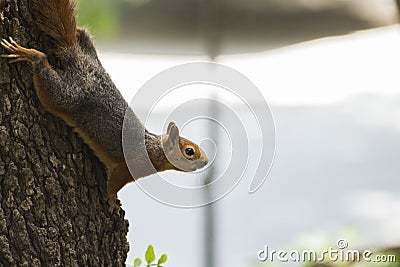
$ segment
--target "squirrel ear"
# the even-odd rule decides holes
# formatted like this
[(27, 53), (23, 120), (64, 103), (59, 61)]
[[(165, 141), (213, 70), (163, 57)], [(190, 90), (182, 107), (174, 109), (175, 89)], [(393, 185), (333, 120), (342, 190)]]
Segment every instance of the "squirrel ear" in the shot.
[(168, 135), (172, 127), (176, 126), (177, 125), (173, 122), (170, 122), (167, 129), (167, 133)]
[(175, 144), (179, 142), (179, 130), (177, 126), (174, 122), (170, 122), (167, 129), (168, 141), (172, 143), (173, 144)]

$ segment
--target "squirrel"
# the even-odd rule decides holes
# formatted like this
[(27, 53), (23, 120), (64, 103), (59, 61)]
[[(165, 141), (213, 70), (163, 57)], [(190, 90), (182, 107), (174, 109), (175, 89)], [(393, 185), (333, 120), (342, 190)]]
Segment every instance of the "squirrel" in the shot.
[[(166, 136), (156, 135), (146, 130), (144, 126), (127, 103), (100, 62), (90, 34), (87, 30), (77, 26), (76, 13), (76, 4), (74, 0), (32, 0), (32, 8), (38, 28), (51, 40), (49, 47), (45, 53), (35, 49), (29, 49), (20, 45), (10, 37), (2, 40), (1, 45), (12, 54), (3, 54), (2, 57), (10, 59), (10, 63), (22, 61), (30, 62), (33, 68), (33, 75), (34, 87), (39, 100), (44, 109), (65, 121), (66, 124), (73, 128), (106, 167), (108, 174), (108, 195), (111, 213), (116, 207), (116, 194), (126, 184), (154, 173), (168, 170), (187, 171), (193, 171), (204, 167), (208, 162), (208, 158), (202, 149), (193, 142), (180, 136), (177, 125), (171, 121), (168, 127)], [(124, 119), (129, 122), (130, 131), (133, 135), (130, 145), (138, 151), (145, 150), (152, 165), (151, 169), (145, 167), (145, 160), (140, 156), (129, 159), (125, 159), (123, 150), (122, 133), (124, 125)], [(134, 176), (130, 171), (127, 165), (135, 167)], [(135, 161), (127, 164), (127, 160)]]

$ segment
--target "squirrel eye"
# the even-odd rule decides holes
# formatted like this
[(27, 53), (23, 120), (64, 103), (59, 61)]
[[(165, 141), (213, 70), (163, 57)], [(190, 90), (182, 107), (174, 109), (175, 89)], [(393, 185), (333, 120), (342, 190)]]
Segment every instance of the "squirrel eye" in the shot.
[(195, 152), (193, 148), (186, 148), (185, 150), (185, 154), (188, 156), (192, 156), (196, 153)]

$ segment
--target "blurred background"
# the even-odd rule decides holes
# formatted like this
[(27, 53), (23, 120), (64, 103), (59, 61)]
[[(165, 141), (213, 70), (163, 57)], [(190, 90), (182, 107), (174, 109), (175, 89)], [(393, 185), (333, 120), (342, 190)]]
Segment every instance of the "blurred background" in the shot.
[[(378, 250), (398, 247), (400, 243), (400, 163), (400, 98), (398, 68), (400, 60), (400, 33), (397, 4), (394, 0), (365, 1), (361, 0), (294, 0), (290, 1), (268, 0), (79, 0), (79, 23), (90, 28), (96, 39), (102, 62), (129, 103), (138, 89), (149, 79), (161, 71), (179, 64), (196, 61), (216, 61), (238, 70), (255, 83), (271, 107), (276, 127), (276, 157), (270, 174), (261, 189), (251, 196), (247, 192), (249, 177), (244, 177), (242, 182), (227, 196), (211, 206), (194, 209), (178, 209), (161, 204), (143, 193), (136, 184), (131, 184), (118, 193), (131, 226), (129, 234), (130, 250), (127, 263), (132, 265), (135, 256), (142, 256), (148, 244), (153, 244), (157, 254), (167, 253), (169, 257), (167, 266), (218, 267), (232, 266), (237, 267), (275, 266), (290, 265), (277, 262), (273, 265), (257, 261), (257, 252), (267, 245), (272, 249), (313, 249), (320, 250), (336, 246), (337, 239), (347, 239), (351, 248)], [(184, 174), (168, 171), (166, 178), (200, 185), (207, 179), (204, 174)], [(201, 141), (200, 135), (210, 130), (187, 127), (183, 133), (192, 140)], [(260, 147), (258, 136), (249, 134), (249, 146)], [(182, 104), (178, 98), (165, 104), (173, 107)], [(161, 109), (155, 115), (161, 122), (166, 113)], [(209, 172), (217, 172), (225, 167), (214, 164)], [(148, 127), (157, 128), (157, 118)], [(398, 257), (397, 264), (378, 266), (400, 266)], [(223, 145), (218, 155), (224, 156)], [(215, 142), (223, 144), (222, 137)], [(220, 100), (226, 98), (212, 94)]]

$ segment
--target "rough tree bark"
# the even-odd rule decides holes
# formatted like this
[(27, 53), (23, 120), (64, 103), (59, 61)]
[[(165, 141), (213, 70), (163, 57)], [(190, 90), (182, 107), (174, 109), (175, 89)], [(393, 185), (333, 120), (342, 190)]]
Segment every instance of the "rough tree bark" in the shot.
[[(5, 59), (0, 59), (0, 266), (123, 266), (128, 252), (127, 234), (128, 224), (123, 218), (124, 212), (119, 215), (109, 215), (106, 194), (106, 174), (103, 166), (77, 135), (59, 119), (44, 111), (35, 95), (32, 78), (31, 67), (26, 61), (9, 65)], [(36, 28), (29, 7), (29, 0), (0, 0), (0, 38), (11, 36), (23, 45), (40, 49), (42, 37)], [(0, 49), (0, 54), (5, 53), (4, 49)]]

